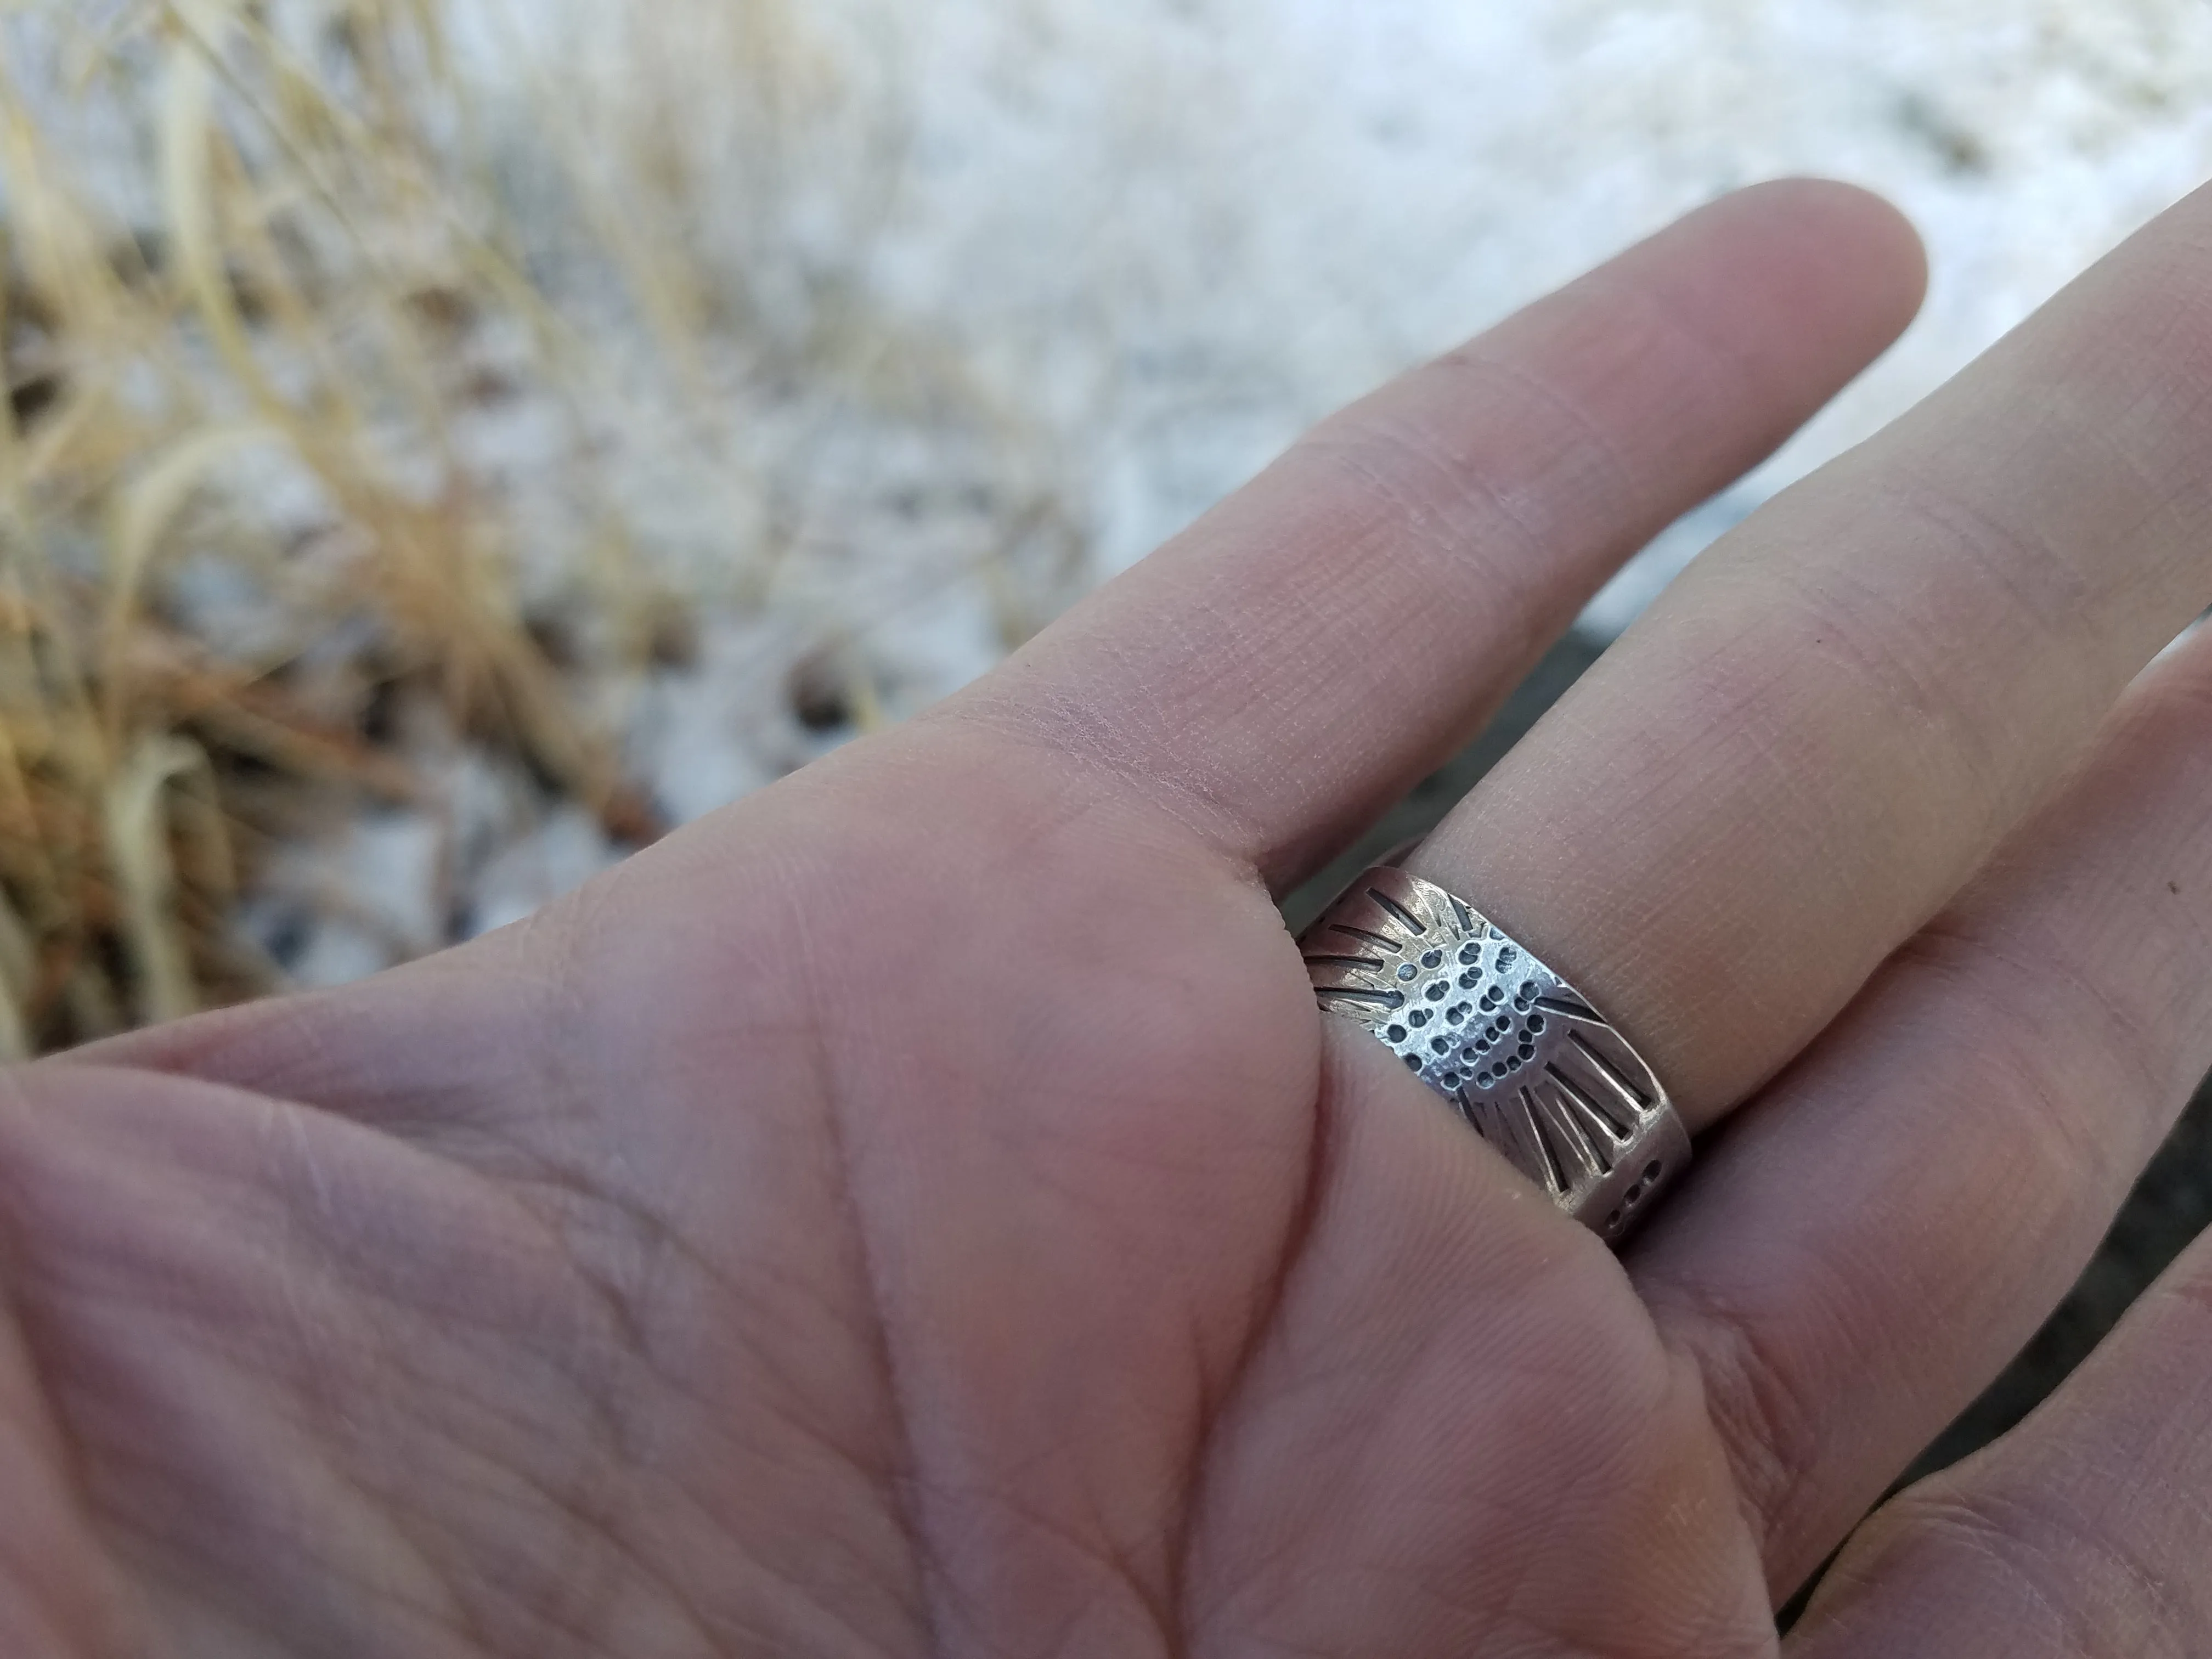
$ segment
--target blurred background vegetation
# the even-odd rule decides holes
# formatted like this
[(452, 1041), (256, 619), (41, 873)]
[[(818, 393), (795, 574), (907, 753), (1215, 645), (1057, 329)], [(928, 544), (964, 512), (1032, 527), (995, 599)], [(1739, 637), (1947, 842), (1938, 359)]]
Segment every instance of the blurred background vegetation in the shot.
[[(654, 835), (671, 812), (629, 743), (655, 676), (698, 665), (702, 611), (753, 623), (731, 645), (796, 689), (803, 728), (867, 726), (881, 699), (843, 647), (872, 611), (957, 578), (985, 582), (999, 645), (1015, 642), (1069, 594), (1082, 550), (1028, 433), (945, 342), (907, 323), (854, 280), (895, 188), (902, 111), (868, 46), (770, 0), (551, 10), (403, 0), (275, 5), (208, 0), (90, 9), (71, 1), (14, 9), (0, 45), (7, 409), (0, 420), (0, 1046), (23, 1054), (273, 988), (289, 971), (340, 978), (470, 932), (486, 865), (567, 814), (591, 821), (586, 864)], [(346, 864), (286, 859), (393, 808), (414, 808), (402, 846)], [(896, 567), (851, 557), (877, 516), (898, 521)], [(316, 961), (305, 932), (334, 920), (338, 943)]]

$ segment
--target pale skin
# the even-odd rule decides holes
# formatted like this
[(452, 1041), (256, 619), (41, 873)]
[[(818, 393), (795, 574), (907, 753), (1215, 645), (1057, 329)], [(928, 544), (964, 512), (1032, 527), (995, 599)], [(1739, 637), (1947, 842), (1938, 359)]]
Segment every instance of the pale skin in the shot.
[(1621, 557), (1767, 451), (1894, 337), (1919, 300), (1920, 252), (1893, 213), (1844, 187), (1792, 182), (1730, 197), (1324, 426), (1249, 489), (963, 695), (685, 831), (529, 924), (351, 989), (228, 1012), (12, 1073), (0, 1109), (0, 1651), (13, 1659), (706, 1659), (709, 1656), (1772, 1656), (1775, 1608), (1844, 1546), (1785, 1651), (1805, 1659), (2212, 1652), (2212, 1249), (2186, 1256), (2052, 1404), (1983, 1456), (1865, 1513), (2063, 1293), (2212, 1053), (2212, 635), (2145, 665), (2212, 597), (2212, 196), (2178, 206), (1918, 411), (1773, 502), (1698, 563), (1420, 851), (1414, 868), (1487, 907), (1636, 1038), (1702, 1133), (1698, 1165), (1621, 1259), (1554, 1210), (1354, 1026), (1320, 1017), (1272, 902), (1468, 733)]

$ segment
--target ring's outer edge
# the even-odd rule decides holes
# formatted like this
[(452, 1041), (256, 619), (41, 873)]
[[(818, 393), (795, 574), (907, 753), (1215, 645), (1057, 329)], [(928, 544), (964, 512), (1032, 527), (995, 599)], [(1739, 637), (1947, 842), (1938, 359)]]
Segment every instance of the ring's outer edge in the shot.
[(1620, 1033), (1564, 979), (1464, 900), (1398, 867), (1377, 866), (1361, 877), (1306, 930), (1299, 943), (1320, 1008), (1365, 1027), (1558, 1205), (1615, 1246), (1623, 1241), (1689, 1164), (1688, 1132), (1653, 1070)]

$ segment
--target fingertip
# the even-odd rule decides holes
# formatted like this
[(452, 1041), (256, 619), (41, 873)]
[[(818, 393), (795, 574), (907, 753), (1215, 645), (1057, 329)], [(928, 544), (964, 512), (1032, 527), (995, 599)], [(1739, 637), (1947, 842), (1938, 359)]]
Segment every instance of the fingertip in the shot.
[(1883, 345), (1894, 339), (1916, 316), (1927, 292), (1928, 263), (1924, 244), (1911, 221), (1887, 198), (1855, 184), (1820, 177), (1795, 176), (1765, 181), (1729, 193), (1703, 211), (1732, 217), (1759, 246), (1759, 268), (1781, 289), (1828, 313), (1850, 315)]
[(1598, 281), (1643, 288), (1681, 323), (1719, 346), (1761, 390), (1763, 403), (1783, 417), (1773, 442), (1809, 416), (1896, 340), (1917, 313), (1926, 289), (1926, 260), (1918, 235), (1903, 215), (1881, 198), (1856, 186), (1821, 179), (1790, 178), (1733, 191), (1677, 221), (1598, 274)]

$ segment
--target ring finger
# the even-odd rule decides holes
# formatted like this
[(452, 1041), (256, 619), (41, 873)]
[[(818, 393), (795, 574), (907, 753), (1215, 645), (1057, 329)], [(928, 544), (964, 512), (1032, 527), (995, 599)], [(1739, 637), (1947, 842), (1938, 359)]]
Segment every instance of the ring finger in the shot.
[(1483, 908), (1587, 994), (1637, 1042), (1696, 1128), (1741, 1099), (1829, 1023), (1882, 959), (1951, 896), (2081, 752), (2128, 681), (2212, 596), (2212, 480), (2199, 463), (2212, 443), (2212, 309), (2204, 306), (2201, 251), (2212, 234), (2212, 194), (2198, 194), (2152, 224), (1949, 386), (1880, 436), (1783, 495), (1698, 561), (1423, 847), (1410, 868)]

